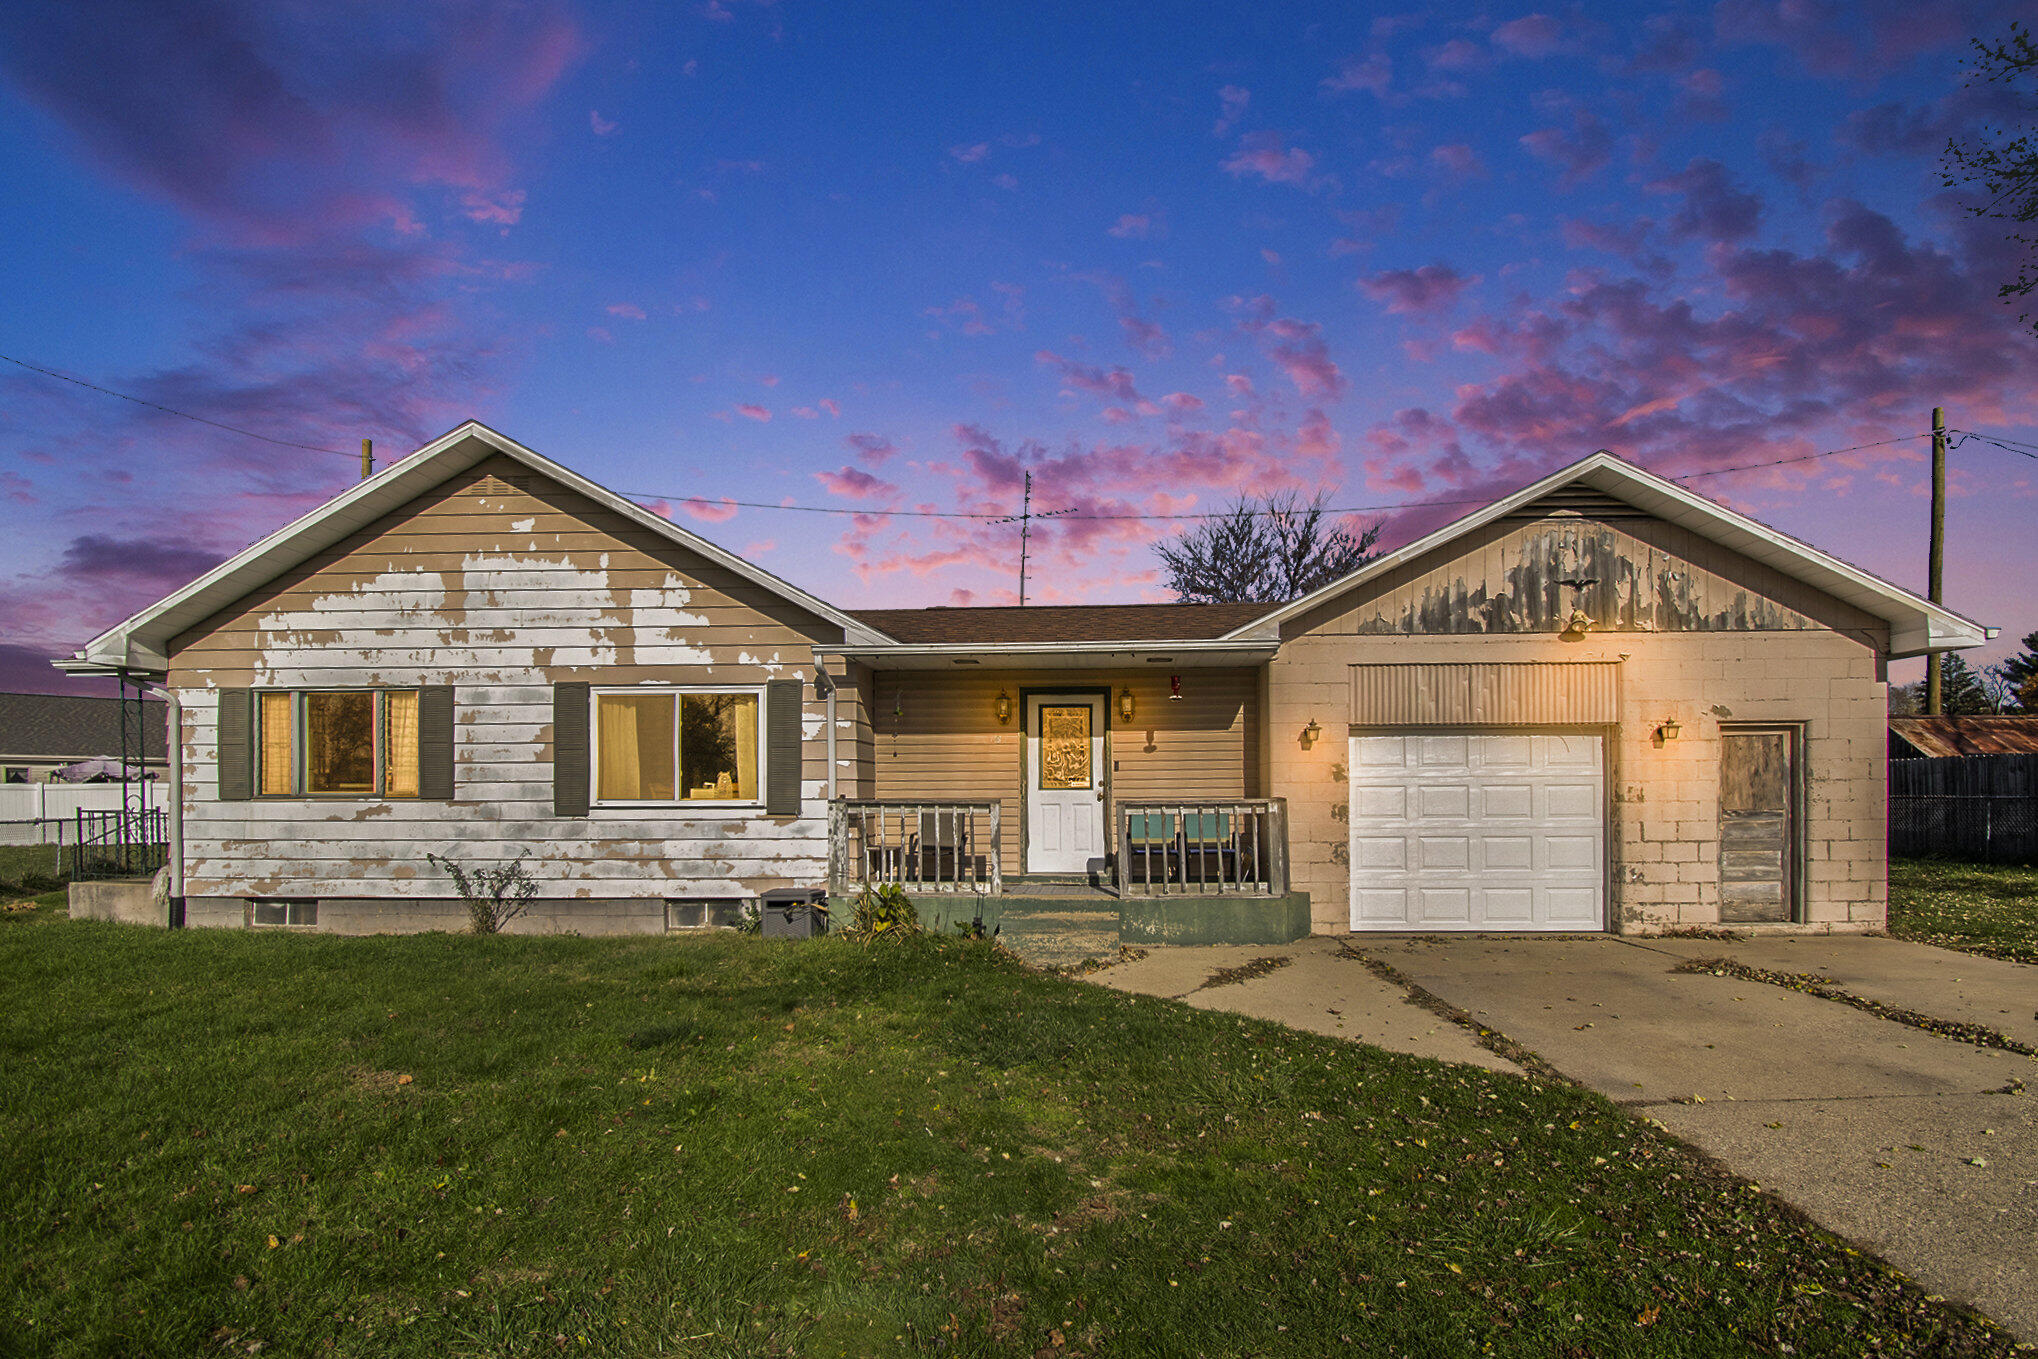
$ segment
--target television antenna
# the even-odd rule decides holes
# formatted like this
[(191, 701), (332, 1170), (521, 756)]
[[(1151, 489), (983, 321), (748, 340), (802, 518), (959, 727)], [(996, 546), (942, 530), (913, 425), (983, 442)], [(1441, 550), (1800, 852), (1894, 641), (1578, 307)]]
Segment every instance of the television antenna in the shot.
[(1048, 518), (1075, 513), (1074, 507), (1051, 511), (1033, 512), (1030, 507), (1033, 482), (1032, 474), (1029, 470), (1024, 477), (1024, 495), (1022, 513), (1016, 516), (1009, 516), (989, 521), (994, 524), (1006, 524), (1017, 522), (1021, 524), (1021, 553), (1019, 587), (1019, 606), (1024, 607), (1026, 600), (1030, 522), (1036, 518)]

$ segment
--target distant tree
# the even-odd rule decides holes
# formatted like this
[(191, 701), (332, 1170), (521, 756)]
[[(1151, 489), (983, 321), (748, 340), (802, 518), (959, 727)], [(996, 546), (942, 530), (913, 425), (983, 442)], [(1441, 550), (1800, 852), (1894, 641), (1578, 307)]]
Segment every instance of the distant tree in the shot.
[(1941, 654), (1942, 694), (1943, 713), (1950, 716), (1973, 715), (1994, 715), (1997, 711), (1977, 674), (1956, 651)]
[(2038, 715), (2038, 630), (2022, 638), (2022, 651), (2007, 658), (1997, 667), (2011, 688), (2017, 709), (2024, 713)]
[(1155, 545), (1171, 587), (1183, 602), (1277, 602), (1299, 597), (1352, 572), (1372, 558), (1381, 526), (1377, 523), (1357, 533), (1330, 518), (1321, 493), (1305, 504), (1292, 491), (1257, 499), (1241, 499), (1222, 513)]
[(1888, 715), (1893, 717), (1918, 715), (1922, 712), (1923, 704), (1919, 684), (1894, 684), (1889, 686), (1887, 693)]
[[(1998, 287), (2002, 300), (2027, 297), (2038, 289), (2038, 212), (2038, 132), (2029, 126), (1987, 125), (1978, 130), (1973, 141), (1966, 143), (1949, 139), (1942, 162), (1942, 181), (1946, 187), (1977, 190), (1981, 201), (1968, 204), (1970, 213), (2013, 223), (2007, 238), (2025, 248), (2026, 256), (2016, 266), (2016, 277)], [(2001, 83), (2014, 89), (2025, 87), (2026, 98), (2021, 103), (2026, 120), (2038, 109), (2038, 46), (2023, 23), (2011, 21), (2007, 38), (1992, 43), (1972, 39), (1979, 61), (1967, 82)], [(2038, 333), (2038, 322), (2027, 309), (2018, 318)]]

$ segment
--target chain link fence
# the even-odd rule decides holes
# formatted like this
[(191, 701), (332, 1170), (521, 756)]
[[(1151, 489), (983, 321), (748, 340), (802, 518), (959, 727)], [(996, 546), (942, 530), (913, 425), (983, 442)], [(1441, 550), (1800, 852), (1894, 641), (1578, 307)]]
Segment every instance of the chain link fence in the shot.
[(2038, 799), (2027, 797), (1946, 794), (1892, 795), (1889, 800), (1889, 852), (1896, 856), (1939, 856), (1998, 863), (2038, 863)]

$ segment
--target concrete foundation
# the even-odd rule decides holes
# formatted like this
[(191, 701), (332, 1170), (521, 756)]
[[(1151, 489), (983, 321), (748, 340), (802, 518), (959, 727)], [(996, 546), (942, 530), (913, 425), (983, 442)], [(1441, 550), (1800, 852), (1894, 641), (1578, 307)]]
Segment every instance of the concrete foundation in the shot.
[(68, 887), (68, 914), (73, 919), (98, 920), (167, 928), (171, 919), (171, 905), (167, 895), (158, 895), (151, 879), (125, 879), (105, 881), (75, 882)]

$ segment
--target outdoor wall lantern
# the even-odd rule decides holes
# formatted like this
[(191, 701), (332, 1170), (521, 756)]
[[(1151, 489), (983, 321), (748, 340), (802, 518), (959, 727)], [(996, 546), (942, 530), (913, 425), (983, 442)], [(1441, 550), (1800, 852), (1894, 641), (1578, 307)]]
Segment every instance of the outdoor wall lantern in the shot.
[(1322, 727), (1313, 717), (1302, 731), (1302, 737), (1305, 747), (1312, 747), (1322, 735)]
[(1174, 674), (1169, 676), (1170, 688), (1169, 697), (1171, 701), (1180, 701), (1183, 697), (1180, 674)]
[(1012, 709), (1012, 701), (1006, 692), (1002, 689), (994, 700), (993, 709), (999, 725), (1006, 725), (1010, 721)]
[(1673, 719), (1666, 720), (1659, 725), (1656, 732), (1659, 739), (1665, 741), (1677, 740), (1681, 731), (1681, 725)]
[(1129, 687), (1122, 687), (1117, 697), (1117, 711), (1121, 720), (1129, 722), (1133, 719), (1136, 709), (1135, 697)]

